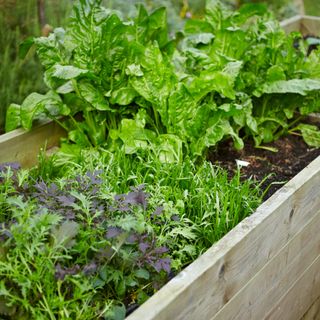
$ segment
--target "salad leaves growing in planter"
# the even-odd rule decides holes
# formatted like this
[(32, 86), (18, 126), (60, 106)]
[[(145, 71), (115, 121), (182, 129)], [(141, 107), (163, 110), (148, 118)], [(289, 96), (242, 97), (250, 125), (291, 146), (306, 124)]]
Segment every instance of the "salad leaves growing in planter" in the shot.
[(208, 1), (205, 19), (187, 21), (184, 30), (173, 40), (168, 37), (165, 8), (160, 8), (149, 14), (142, 5), (133, 20), (123, 21), (116, 12), (99, 6), (99, 1), (82, 0), (75, 6), (72, 18), (66, 30), (58, 28), (48, 37), (35, 38), (33, 42), (45, 70), (44, 78), (49, 90), (44, 96), (33, 92), (20, 106), (13, 104), (9, 107), (6, 130), (11, 130), (20, 125), (29, 130), (34, 120), (45, 116), (57, 121), (66, 128), (70, 140), (82, 146), (108, 145), (111, 151), (123, 144), (127, 153), (134, 153), (141, 149), (153, 148), (158, 150), (159, 156), (163, 161), (179, 161), (187, 153), (193, 158), (203, 155), (206, 149), (227, 138), (232, 138), (236, 148), (241, 149), (245, 138), (253, 137), (257, 146), (270, 141), (287, 132), (305, 115), (319, 110), (320, 73), (314, 66), (320, 63), (318, 51), (312, 51), (309, 57), (303, 41), (297, 49), (293, 44), (300, 36), (297, 32), (287, 36), (263, 4), (246, 5), (236, 12), (227, 10), (218, 1)]
[(104, 150), (80, 150), (81, 163), (76, 162), (75, 152), (70, 158), (65, 148), (48, 163), (54, 167), (55, 173), (46, 169), (48, 159), (32, 170), (20, 170), (14, 163), (0, 166), (0, 314), (13, 319), (26, 318), (123, 319), (127, 313), (143, 302), (185, 266), (190, 263), (235, 225), (257, 207), (261, 200), (259, 189), (249, 180), (241, 184), (238, 173), (230, 182), (226, 172), (206, 162), (197, 167), (189, 160), (178, 164), (162, 163), (149, 153), (144, 162), (134, 156), (126, 156), (120, 151), (113, 153)]

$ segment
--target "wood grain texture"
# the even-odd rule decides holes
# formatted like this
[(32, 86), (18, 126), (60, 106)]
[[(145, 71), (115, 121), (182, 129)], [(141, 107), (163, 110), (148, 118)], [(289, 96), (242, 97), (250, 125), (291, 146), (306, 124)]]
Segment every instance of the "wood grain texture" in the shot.
[(304, 16), (302, 17), (301, 26), (301, 32), (303, 35), (307, 35), (320, 36), (320, 17)]
[(320, 17), (309, 16), (305, 15), (297, 15), (293, 17), (285, 20), (280, 23), (280, 24), (284, 30), (288, 33), (295, 31), (299, 31), (304, 35), (310, 35), (319, 36), (320, 34)]
[[(320, 254), (314, 261), (296, 281), (292, 286), (283, 296), (271, 311), (265, 319), (268, 320), (286, 320), (301, 319), (305, 313), (313, 303), (319, 297), (320, 289)], [(291, 316), (294, 315), (294, 318)]]
[(305, 14), (305, 10), (304, 1), (302, 0), (294, 0), (293, 2), (294, 4), (298, 10), (299, 14), (303, 15)]
[[(277, 304), (279, 300), (320, 254), (320, 233), (318, 232), (320, 223), (320, 209), (317, 214), (305, 225), (303, 229), (286, 244), (276, 256), (272, 259), (238, 292), (236, 296), (225, 305), (217, 314), (213, 319), (216, 320), (235, 319), (239, 320), (256, 319), (264, 319), (270, 309), (268, 308)], [(290, 308), (286, 313), (291, 314), (291, 319), (296, 319)]]
[(303, 316), (301, 319), (302, 320), (320, 320), (320, 293), (319, 296), (315, 302), (312, 305), (309, 309)]
[(58, 145), (60, 138), (66, 135), (64, 130), (54, 122), (46, 122), (36, 126), (30, 131), (26, 131), (22, 129), (18, 129), (2, 135), (0, 135), (0, 163), (9, 162), (19, 162), (22, 167), (30, 167), (37, 163), (37, 159), (40, 149), (45, 147), (48, 149), (54, 146)]
[(302, 17), (304, 17), (301, 15), (297, 15), (295, 16), (285, 20), (280, 23), (281, 27), (288, 33), (295, 31), (297, 31), (301, 30)]
[(249, 283), (268, 263), (278, 255), (285, 246), (302, 232), (306, 223), (311, 221), (320, 208), (320, 157), (319, 157), (268, 200), (258, 208), (254, 214), (243, 221), (222, 239), (166, 285), (128, 318), (128, 320), (152, 319), (156, 320), (169, 319), (211, 319)]

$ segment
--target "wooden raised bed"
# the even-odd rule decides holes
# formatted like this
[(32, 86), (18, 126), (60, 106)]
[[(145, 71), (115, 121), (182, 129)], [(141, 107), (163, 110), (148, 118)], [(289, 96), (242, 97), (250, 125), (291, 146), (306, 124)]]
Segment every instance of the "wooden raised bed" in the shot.
[[(224, 237), (177, 276), (127, 318), (127, 320), (195, 320), (222, 320), (275, 319), (284, 320), (305, 319), (320, 319), (320, 156), (258, 208), (254, 214), (244, 220)], [(280, 23), (287, 32), (300, 30), (304, 34), (317, 34), (320, 30), (320, 18), (300, 15)]]
[(9, 162), (19, 162), (22, 167), (30, 167), (37, 163), (38, 155), (41, 149), (46, 148), (47, 150), (59, 144), (60, 138), (66, 135), (65, 131), (60, 126), (53, 122), (44, 122), (34, 127), (31, 131), (26, 131), (22, 129), (18, 129), (2, 135), (0, 135), (0, 163)]
[[(290, 320), (295, 319), (320, 319), (320, 234), (319, 230), (320, 220), (320, 156), (258, 208), (255, 213), (243, 221), (199, 258), (174, 278), (138, 309), (126, 319), (129, 320), (167, 320), (193, 320), (266, 319)], [(56, 124), (48, 123), (37, 127), (30, 132), (19, 130), (0, 136), (0, 162), (20, 161), (23, 166), (31, 166), (36, 162), (38, 153), (41, 147), (51, 147), (58, 144), (59, 138), (65, 133)], [(320, 30), (320, 18), (297, 16), (281, 24), (287, 31), (300, 30), (304, 33), (314, 33)]]

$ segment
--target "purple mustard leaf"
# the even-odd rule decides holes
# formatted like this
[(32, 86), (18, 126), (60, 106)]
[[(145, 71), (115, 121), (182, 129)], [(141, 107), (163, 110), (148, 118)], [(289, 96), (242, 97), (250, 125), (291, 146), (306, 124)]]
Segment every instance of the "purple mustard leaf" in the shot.
[(88, 264), (86, 264), (83, 268), (83, 273), (87, 276), (94, 274), (97, 270), (98, 266), (95, 261), (93, 261)]
[(114, 196), (114, 200), (118, 202), (123, 200), (125, 196), (125, 194), (118, 194)]
[(171, 270), (171, 262), (170, 258), (160, 258), (160, 259), (156, 261), (156, 262), (152, 264), (154, 268), (157, 272), (161, 272), (163, 270), (167, 272), (169, 274)]
[(146, 251), (150, 246), (151, 245), (145, 242), (141, 242), (140, 244), (139, 242), (139, 248), (142, 253), (145, 253)]
[(114, 238), (121, 234), (124, 231), (121, 228), (117, 227), (109, 227), (107, 230), (106, 238), (109, 239)]
[(161, 215), (164, 209), (164, 207), (162, 206), (158, 206), (160, 207), (157, 207), (155, 211), (152, 215), (152, 217), (158, 216)]
[(174, 215), (170, 218), (174, 221), (180, 221), (180, 217), (178, 215)]
[(136, 234), (132, 233), (134, 234), (130, 234), (126, 240), (126, 243), (131, 244), (133, 244), (137, 242), (138, 238), (137, 234)]
[(163, 247), (158, 247), (153, 250), (154, 253), (160, 255), (161, 255), (169, 251), (170, 250), (166, 247), (162, 246)]
[(74, 197), (70, 195), (69, 196), (61, 195), (63, 196), (58, 196), (56, 197), (60, 204), (64, 207), (73, 207), (73, 206), (75, 203), (75, 197)]
[(97, 211), (101, 211), (101, 212), (105, 211), (105, 206), (103, 204), (99, 204), (97, 208)]
[(64, 268), (58, 263), (55, 267), (55, 279), (57, 280), (61, 280), (63, 281), (66, 276), (69, 275), (74, 275), (80, 272), (80, 266), (78, 265), (76, 265), (70, 268)]
[(137, 205), (139, 204), (143, 206), (144, 210), (146, 210), (147, 206), (147, 199), (149, 196), (150, 195), (142, 191), (132, 191), (134, 192), (129, 192), (126, 196), (125, 194), (124, 203), (126, 204)]
[(135, 187), (132, 186), (129, 188), (133, 191), (138, 191), (136, 192), (143, 191), (144, 190), (146, 185), (145, 184), (141, 184)]
[(42, 194), (44, 193), (47, 194), (48, 192), (48, 187), (46, 183), (42, 180), (39, 180), (41, 181), (35, 183), (34, 186), (37, 191)]
[(86, 176), (90, 179), (90, 183), (93, 185), (101, 185), (103, 181), (99, 176), (102, 172), (99, 172), (102, 170), (96, 170), (93, 172), (89, 172), (89, 170), (86, 174)]
[(51, 183), (47, 190), (49, 196), (53, 196), (57, 195), (57, 194), (59, 191), (57, 185), (55, 183)]
[(127, 206), (121, 206), (117, 208), (117, 211), (123, 212), (127, 212), (132, 210)]
[(0, 165), (0, 172), (6, 172), (8, 169), (9, 168), (14, 171), (20, 170), (21, 166), (19, 163), (15, 162), (6, 162), (1, 164)]

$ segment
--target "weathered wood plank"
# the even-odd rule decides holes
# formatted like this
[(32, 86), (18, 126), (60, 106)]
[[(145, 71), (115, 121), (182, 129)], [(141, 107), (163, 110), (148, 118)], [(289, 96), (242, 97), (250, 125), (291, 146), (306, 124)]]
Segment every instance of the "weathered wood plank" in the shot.
[(309, 35), (318, 36), (320, 35), (320, 17), (304, 16), (302, 17), (301, 26), (301, 33), (305, 35)]
[[(320, 219), (320, 209), (318, 212), (292, 240), (287, 243), (276, 256), (272, 259), (238, 292), (236, 296), (225, 305), (217, 314), (213, 319), (218, 320), (235, 319), (239, 320), (256, 319), (263, 319), (270, 310), (270, 306), (276, 305), (280, 299), (295, 282), (320, 254), (320, 235), (319, 231)], [(292, 314), (290, 309), (286, 311), (291, 315), (291, 319), (295, 319), (295, 314)], [(304, 298), (309, 302), (309, 296)]]
[(48, 149), (54, 146), (58, 145), (60, 138), (66, 135), (65, 131), (60, 126), (53, 122), (46, 122), (36, 126), (30, 131), (26, 131), (22, 129), (18, 129), (2, 135), (0, 135), (0, 163), (7, 162), (19, 162), (22, 167), (30, 167), (37, 163), (37, 157), (41, 148), (47, 147)]
[(285, 20), (280, 23), (280, 24), (284, 30), (288, 33), (295, 31), (299, 31), (301, 28), (301, 23), (302, 17), (301, 15), (297, 15), (293, 17)]
[(304, 1), (302, 0), (294, 0), (293, 2), (297, 9), (298, 9), (298, 13), (301, 15), (304, 15), (305, 14), (305, 10)]
[(319, 296), (320, 290), (320, 256), (318, 256), (312, 264), (308, 267), (300, 278), (298, 278), (291, 288), (286, 292), (275, 307), (270, 312), (265, 319), (268, 320), (270, 319), (275, 320), (277, 319), (282, 320), (293, 320), (292, 315), (296, 315), (294, 319), (301, 319), (305, 312), (313, 303)]
[(128, 320), (149, 319), (210, 319), (229, 301), (272, 259), (276, 256), (286, 243), (302, 230), (305, 223), (311, 219), (320, 206), (319, 188), (314, 187), (320, 185), (320, 156), (318, 158), (267, 201), (259, 207), (255, 213), (243, 221), (222, 239), (170, 282), (129, 317)]
[(288, 33), (295, 31), (299, 31), (304, 35), (320, 35), (320, 17), (309, 16), (305, 15), (297, 15), (293, 17), (285, 20), (280, 23), (284, 30)]
[(320, 295), (319, 293), (319, 298), (315, 301), (309, 309), (303, 316), (301, 319), (302, 320), (320, 320)]

